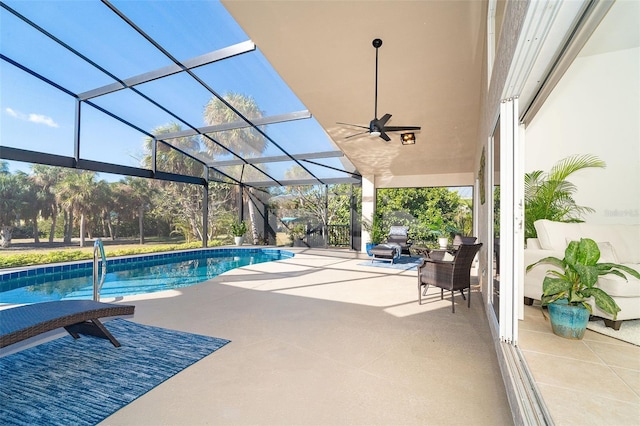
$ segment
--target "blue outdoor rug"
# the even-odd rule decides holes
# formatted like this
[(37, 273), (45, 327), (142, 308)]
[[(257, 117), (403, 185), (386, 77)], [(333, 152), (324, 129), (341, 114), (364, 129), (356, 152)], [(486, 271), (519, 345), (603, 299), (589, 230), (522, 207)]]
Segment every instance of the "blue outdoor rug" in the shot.
[(368, 266), (377, 267), (400, 270), (416, 270), (418, 265), (421, 263), (422, 259), (421, 257), (406, 256), (401, 256), (397, 259), (393, 261), (395, 262), (392, 265), (389, 261), (383, 260), (373, 260), (373, 263), (370, 259), (364, 262), (358, 263), (358, 265), (363, 266)]
[(227, 344), (228, 340), (142, 325), (121, 319), (116, 319), (105, 323), (107, 327), (121, 344), (121, 348), (116, 348), (107, 340), (83, 335), (77, 340), (67, 336), (0, 358), (0, 425), (94, 425), (182, 370)]

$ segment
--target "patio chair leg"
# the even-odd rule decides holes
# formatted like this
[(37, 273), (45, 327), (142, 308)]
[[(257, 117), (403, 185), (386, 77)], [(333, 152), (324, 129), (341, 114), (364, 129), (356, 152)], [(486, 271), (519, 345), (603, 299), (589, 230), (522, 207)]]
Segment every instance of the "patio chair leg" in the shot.
[(441, 288), (441, 299), (442, 301), (444, 297), (443, 294), (444, 290)]
[(452, 309), (452, 313), (455, 313), (455, 308), (454, 297), (455, 293), (452, 289), (451, 293)]
[(463, 300), (466, 300), (466, 298), (464, 294), (464, 289), (460, 289), (460, 290)]
[[(420, 283), (419, 286), (419, 303), (421, 306), (422, 302), (422, 296), (427, 296), (427, 293), (429, 286), (428, 282), (427, 284)], [(424, 289), (421, 288), (424, 287)]]

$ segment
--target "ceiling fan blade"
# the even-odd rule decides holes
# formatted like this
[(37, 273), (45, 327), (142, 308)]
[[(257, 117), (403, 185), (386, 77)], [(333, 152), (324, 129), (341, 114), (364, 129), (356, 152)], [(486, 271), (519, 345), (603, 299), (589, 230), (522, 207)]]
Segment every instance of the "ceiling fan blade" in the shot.
[(386, 141), (389, 142), (391, 140), (389, 136), (383, 131), (380, 134), (380, 138), (381, 138)]
[(385, 127), (385, 125), (392, 116), (391, 114), (385, 114), (381, 119), (377, 120), (377, 121), (379, 128), (381, 128)]
[(337, 122), (337, 124), (346, 125), (350, 126), (357, 127), (365, 129), (369, 129), (369, 127), (361, 125), (354, 124), (341, 122)]
[(369, 134), (370, 133), (367, 129), (367, 131), (361, 132), (347, 136), (344, 138), (346, 139), (354, 137), (365, 134)]
[(386, 126), (382, 129), (385, 131), (396, 131), (415, 130), (419, 130), (422, 128), (418, 126)]

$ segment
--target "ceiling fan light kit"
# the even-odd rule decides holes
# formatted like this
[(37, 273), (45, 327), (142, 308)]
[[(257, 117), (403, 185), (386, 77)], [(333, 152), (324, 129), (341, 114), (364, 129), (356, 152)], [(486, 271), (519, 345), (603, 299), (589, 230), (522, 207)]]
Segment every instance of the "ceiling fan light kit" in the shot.
[[(373, 40), (372, 45), (376, 50), (375, 73), (375, 88), (374, 119), (370, 121), (369, 126), (365, 126), (339, 122), (336, 124), (342, 124), (367, 129), (366, 131), (361, 132), (345, 137), (349, 138), (368, 133), (372, 136), (379, 137), (388, 142), (392, 139), (385, 133), (389, 132), (398, 131), (419, 130), (422, 128), (418, 126), (386, 126), (386, 124), (392, 116), (391, 114), (385, 114), (382, 118), (378, 119), (377, 111), (378, 91), (378, 50), (382, 45), (382, 40), (378, 38)], [(405, 143), (403, 136), (404, 134), (400, 137), (403, 144), (415, 144), (415, 134), (410, 133), (413, 137), (412, 142), (409, 140)]]
[(415, 133), (411, 132), (412, 133), (402, 133), (400, 138), (403, 145), (412, 145), (416, 143)]

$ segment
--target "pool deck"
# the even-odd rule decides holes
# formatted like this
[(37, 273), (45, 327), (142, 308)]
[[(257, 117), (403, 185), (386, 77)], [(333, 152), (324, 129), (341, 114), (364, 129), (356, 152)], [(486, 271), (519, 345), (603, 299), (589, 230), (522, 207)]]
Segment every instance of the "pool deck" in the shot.
[(451, 314), (450, 299), (440, 300), (439, 290), (432, 290), (424, 305), (418, 306), (416, 272), (357, 265), (370, 258), (343, 250), (306, 250), (294, 248), (295, 258), (250, 266), (228, 272), (205, 283), (153, 295), (125, 298), (123, 302), (136, 304), (135, 322), (230, 339), (231, 343), (163, 383), (105, 420), (104, 425), (199, 424), (259, 425), (404, 425), (447, 424), (503, 425), (512, 423), (511, 414), (479, 293), (474, 293), (470, 310), (464, 305)]
[[(171, 378), (105, 420), (102, 424), (135, 425), (177, 424), (280, 425), (384, 425), (441, 424), (505, 425), (513, 424), (478, 288), (473, 286), (471, 310), (459, 301), (455, 315), (450, 312), (450, 300), (439, 301), (439, 292), (432, 289), (425, 305), (417, 305), (416, 272), (369, 266), (371, 258), (344, 250), (316, 250), (292, 248), (295, 258), (232, 270), (203, 284), (157, 293), (102, 301), (136, 304), (135, 322), (230, 339), (230, 344)], [(525, 306), (525, 321), (520, 322), (520, 346), (555, 424), (637, 424), (640, 417), (640, 347), (588, 331), (583, 342), (568, 341), (554, 336), (537, 308)], [(22, 346), (17, 344), (0, 351), (0, 357), (65, 334), (62, 330)]]

